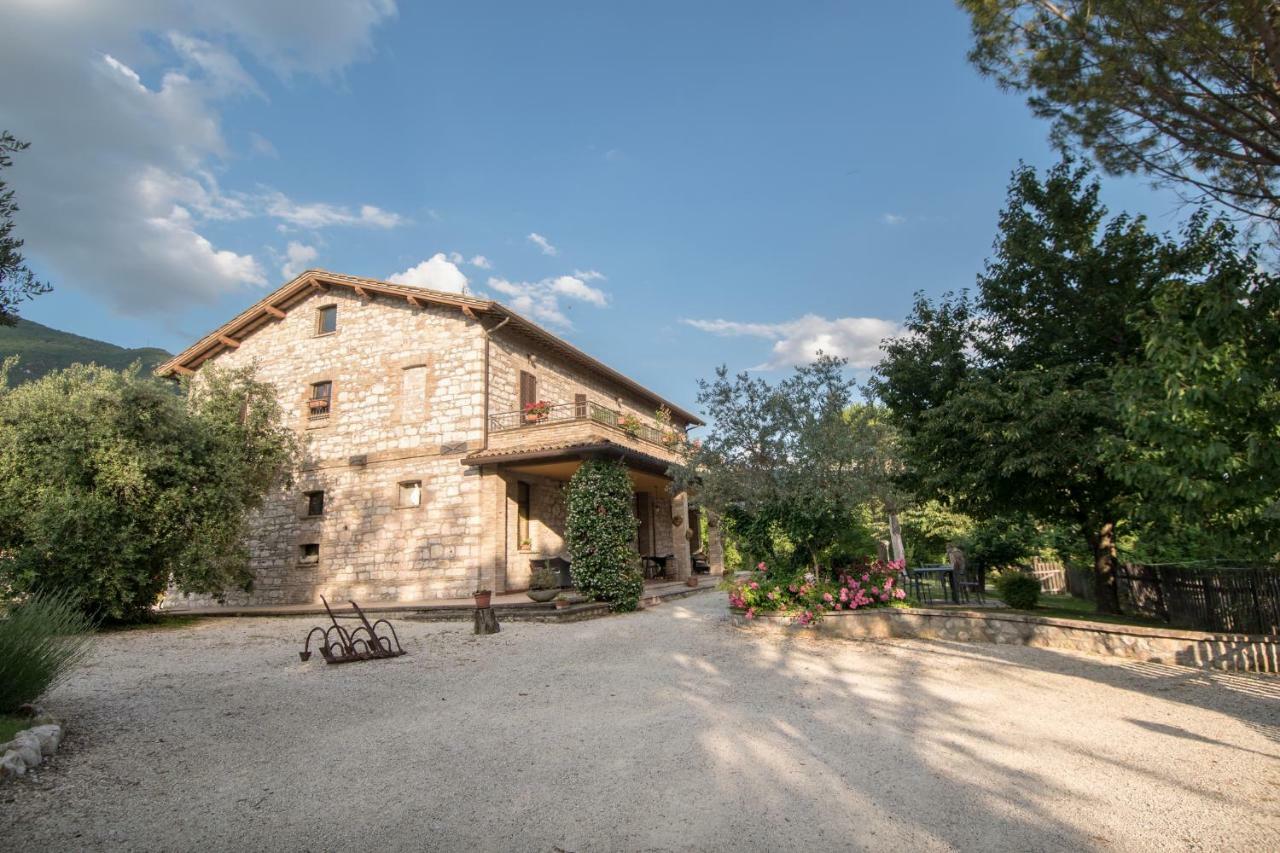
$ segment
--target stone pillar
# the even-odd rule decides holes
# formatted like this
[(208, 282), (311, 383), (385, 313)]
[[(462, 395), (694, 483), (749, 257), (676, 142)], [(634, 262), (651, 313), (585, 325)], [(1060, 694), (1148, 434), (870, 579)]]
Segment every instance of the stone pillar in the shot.
[(674, 557), (673, 561), (674, 569), (667, 573), (678, 580), (687, 579), (692, 573), (692, 555), (691, 551), (688, 506), (688, 495), (684, 491), (673, 496), (671, 504), (672, 514), (672, 542)]
[(720, 518), (717, 514), (707, 509), (706, 513), (707, 523), (707, 540), (706, 545), (708, 562), (710, 566), (710, 575), (715, 576), (722, 576), (725, 570), (724, 561), (724, 548), (721, 529)]
[(496, 595), (506, 591), (507, 523), (507, 482), (496, 465), (483, 465), (480, 470), (481, 481), (480, 492), (481, 527), (479, 557), (477, 568), (476, 588), (483, 586), (490, 588)]

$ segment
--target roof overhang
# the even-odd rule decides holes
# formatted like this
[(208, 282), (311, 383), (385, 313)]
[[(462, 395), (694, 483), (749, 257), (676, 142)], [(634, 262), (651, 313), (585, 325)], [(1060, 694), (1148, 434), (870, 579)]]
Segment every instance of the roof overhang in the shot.
[(155, 374), (172, 378), (192, 374), (206, 361), (222, 352), (238, 347), (242, 340), (264, 326), (284, 318), (288, 311), (316, 291), (337, 287), (348, 287), (362, 297), (375, 294), (403, 300), (417, 307), (429, 304), (456, 308), (471, 320), (487, 314), (503, 319), (508, 329), (522, 333), (590, 372), (599, 374), (656, 406), (665, 406), (676, 417), (694, 426), (705, 425), (696, 415), (669, 401), (498, 302), (408, 285), (397, 284), (315, 269), (306, 271), (156, 368)]
[(595, 442), (533, 449), (522, 451), (479, 451), (464, 458), (462, 463), (469, 466), (519, 464), (554, 461), (566, 458), (612, 458), (619, 459), (634, 468), (665, 476), (672, 463), (626, 446), (605, 440)]

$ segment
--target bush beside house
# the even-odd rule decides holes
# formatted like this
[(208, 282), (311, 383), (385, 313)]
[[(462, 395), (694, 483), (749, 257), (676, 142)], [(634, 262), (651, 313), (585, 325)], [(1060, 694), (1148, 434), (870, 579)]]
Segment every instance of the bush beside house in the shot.
[(618, 461), (597, 459), (584, 462), (570, 480), (567, 503), (566, 542), (573, 557), (571, 570), (575, 586), (583, 593), (597, 600), (607, 602), (614, 611), (636, 610), (643, 587), (643, 578), (633, 543), (638, 523), (635, 516), (633, 488), (625, 466)]

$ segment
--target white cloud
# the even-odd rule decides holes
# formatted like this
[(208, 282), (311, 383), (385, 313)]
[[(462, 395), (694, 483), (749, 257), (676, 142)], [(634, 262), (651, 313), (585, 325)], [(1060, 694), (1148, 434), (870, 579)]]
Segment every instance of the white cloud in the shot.
[(558, 255), (559, 251), (555, 246), (551, 244), (547, 238), (535, 232), (531, 232), (526, 239), (538, 246), (543, 255), (554, 256)]
[(895, 226), (900, 225), (906, 222), (906, 217), (902, 215), (890, 212), (882, 213), (881, 219), (882, 223), (889, 226)]
[(278, 160), (279, 154), (273, 143), (267, 138), (256, 132), (250, 132), (249, 137), (251, 151), (258, 155)]
[(318, 257), (317, 248), (294, 241), (289, 241), (286, 251), (286, 259), (280, 270), (284, 280), (291, 280), (307, 269), (311, 263)]
[(498, 277), (489, 277), (488, 286), (509, 298), (502, 300), (516, 311), (551, 325), (567, 328), (572, 326), (561, 299), (573, 302), (582, 302), (604, 308), (608, 301), (606, 294), (577, 277), (564, 275), (531, 282), (514, 282)]
[(811, 362), (818, 352), (847, 359), (851, 367), (864, 368), (875, 366), (881, 358), (880, 341), (898, 334), (901, 328), (895, 323), (881, 319), (853, 317), (829, 319), (808, 313), (798, 319), (781, 323), (744, 323), (720, 319), (710, 320), (685, 319), (684, 323), (704, 331), (723, 336), (751, 336), (774, 341), (771, 359), (752, 369), (765, 370), (784, 368)]
[[(239, 288), (265, 285), (267, 278), (251, 246), (235, 245), (235, 232), (209, 226), (254, 217), (277, 217), (287, 228), (346, 224), (385, 228), (401, 223), (400, 216), (371, 205), (297, 204), (273, 188), (238, 189), (221, 123), (227, 103), (266, 96), (248, 68), (267, 68), (283, 76), (304, 73), (330, 77), (371, 50), (374, 27), (396, 12), (390, 0), (279, 0), (228, 0), (216, 3), (155, 3), (148, 0), (122, 0), (109, 4), (88, 0), (61, 0), (57, 3), (9, 3), (0, 32), (0, 75), (25, 82), (9, 89), (0, 105), (0, 125), (33, 143), (5, 174), (23, 210), (17, 222), (30, 257), (45, 269), (55, 286), (87, 289), (122, 311), (168, 312), (210, 302)], [(250, 136), (252, 150), (270, 156), (270, 149)]]
[(392, 228), (405, 223), (403, 217), (371, 205), (363, 205), (356, 211), (345, 206), (326, 203), (298, 203), (279, 192), (272, 192), (263, 197), (265, 213), (296, 227), (314, 229), (336, 226), (358, 226), (378, 228)]
[(469, 262), (471, 265), (484, 270), (489, 270), (493, 268), (491, 261), (486, 256), (477, 254), (472, 257)]
[(460, 293), (468, 293), (468, 278), (450, 258), (443, 253), (437, 253), (430, 258), (402, 272), (393, 274), (386, 279), (391, 283), (406, 284), (447, 292)]
[(573, 275), (581, 280), (586, 281), (606, 280), (606, 276), (602, 273), (593, 269), (588, 270), (574, 270)]

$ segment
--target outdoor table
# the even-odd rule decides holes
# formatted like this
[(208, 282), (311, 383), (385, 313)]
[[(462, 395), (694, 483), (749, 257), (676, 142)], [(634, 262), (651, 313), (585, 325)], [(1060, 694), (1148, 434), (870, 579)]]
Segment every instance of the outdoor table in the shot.
[(959, 591), (954, 570), (950, 565), (938, 565), (936, 566), (923, 566), (910, 569), (911, 575), (924, 576), (930, 575), (947, 576), (947, 582), (950, 592), (950, 599), (953, 603), (960, 604)]
[(647, 555), (642, 558), (642, 562), (645, 567), (653, 571), (645, 571), (646, 577), (651, 579), (660, 576), (665, 578), (667, 562), (670, 557), (666, 556)]

